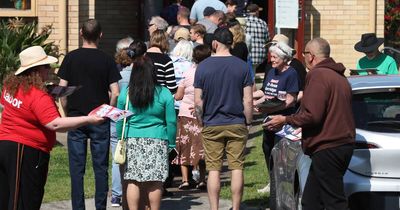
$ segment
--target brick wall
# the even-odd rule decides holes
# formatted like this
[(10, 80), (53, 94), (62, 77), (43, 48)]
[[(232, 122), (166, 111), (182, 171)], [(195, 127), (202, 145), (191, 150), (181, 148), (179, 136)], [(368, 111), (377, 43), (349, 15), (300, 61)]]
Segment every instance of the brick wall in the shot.
[(100, 48), (107, 52), (108, 54), (113, 55), (115, 51), (115, 47), (118, 40), (127, 37), (125, 36), (130, 36), (136, 38), (140, 35), (139, 22), (140, 17), (139, 14), (139, 0), (96, 0), (95, 5), (94, 17), (101, 23), (103, 32), (103, 36), (100, 42)]
[[(138, 37), (140, 33), (139, 30), (139, 0), (67, 0), (67, 25), (68, 29), (67, 42), (67, 52), (77, 49), (81, 45), (81, 41), (79, 37), (79, 28), (83, 22), (90, 18), (95, 18), (100, 21), (103, 31), (103, 36), (99, 47), (111, 55), (115, 52), (115, 45), (118, 40), (127, 36)], [(61, 36), (59, 32), (59, 0), (37, 0), (37, 11), (39, 27), (51, 24), (53, 25), (53, 31), (48, 40), (51, 41), (55, 41), (56, 45), (60, 43)]]
[[(347, 69), (356, 67), (357, 60), (365, 55), (354, 50), (354, 44), (360, 40), (361, 34), (370, 32), (370, 5), (369, 0), (338, 0), (334, 1), (328, 0), (320, 0), (316, 1), (305, 1), (306, 16), (305, 31), (305, 42), (315, 37), (321, 37), (327, 39), (331, 45), (331, 55), (336, 61), (344, 63)], [(378, 0), (377, 3), (376, 32), (379, 37), (383, 37), (384, 17), (383, 19), (384, 9), (384, 0)]]
[(58, 0), (37, 0), (37, 7), (38, 23), (39, 31), (44, 26), (48, 25), (52, 25), (53, 29), (48, 41), (53, 41), (56, 43), (54, 44), (59, 44), (60, 37), (59, 28), (58, 12), (59, 12)]

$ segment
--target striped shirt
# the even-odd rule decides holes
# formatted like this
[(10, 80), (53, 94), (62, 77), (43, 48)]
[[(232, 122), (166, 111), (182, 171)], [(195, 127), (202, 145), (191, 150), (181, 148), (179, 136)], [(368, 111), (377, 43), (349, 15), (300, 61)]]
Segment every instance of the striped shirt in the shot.
[(147, 52), (146, 55), (147, 56), (152, 59), (156, 69), (157, 82), (161, 85), (167, 87), (171, 92), (173, 94), (177, 91), (177, 87), (173, 63), (170, 57), (166, 54), (150, 52)]

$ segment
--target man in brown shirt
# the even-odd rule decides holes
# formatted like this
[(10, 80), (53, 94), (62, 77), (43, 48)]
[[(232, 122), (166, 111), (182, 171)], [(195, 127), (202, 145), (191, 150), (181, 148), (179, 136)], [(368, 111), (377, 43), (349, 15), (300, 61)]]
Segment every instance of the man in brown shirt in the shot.
[(330, 47), (328, 42), (321, 38), (316, 38), (308, 42), (303, 53), (306, 65), (310, 72), (307, 74), (304, 95), (301, 104), (300, 112), (296, 114), (288, 116), (271, 116), (271, 120), (263, 125), (268, 129), (275, 130), (281, 127), (285, 123), (302, 128), (302, 146), (304, 153), (310, 156), (312, 160), (302, 199), (302, 210), (329, 209), (341, 210), (347, 209), (347, 200), (344, 193), (343, 184), (343, 176), (346, 171), (353, 153), (353, 146), (355, 135), (355, 128), (351, 104), (352, 98), (351, 88), (344, 74), (345, 67), (340, 63), (336, 63), (330, 56)]

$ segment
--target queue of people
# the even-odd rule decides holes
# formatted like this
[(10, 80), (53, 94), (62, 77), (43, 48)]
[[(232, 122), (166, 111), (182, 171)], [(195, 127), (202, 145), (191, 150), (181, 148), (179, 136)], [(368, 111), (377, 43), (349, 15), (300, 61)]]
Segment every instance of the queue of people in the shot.
[[(276, 143), (274, 135), (285, 122), (302, 128), (307, 142), (302, 144), (306, 154), (312, 155), (313, 163), (306, 185), (303, 202), (304, 209), (313, 209), (322, 203), (325, 207), (332, 206), (342, 209), (346, 204), (340, 181), (351, 157), (354, 138), (354, 123), (349, 119), (342, 119), (349, 123), (333, 126), (325, 124), (326, 115), (336, 119), (344, 116), (331, 114), (339, 111), (352, 117), (350, 104), (351, 92), (345, 82), (343, 74), (345, 67), (331, 59), (329, 42), (321, 38), (316, 38), (307, 43), (303, 54), (309, 75), (301, 62), (295, 58), (296, 51), (289, 46), (289, 38), (282, 34), (277, 34), (270, 42), (267, 24), (257, 17), (262, 8), (254, 4), (248, 6), (247, 26), (242, 27), (233, 15), (225, 15), (225, 12), (234, 13), (237, 3), (232, 0), (227, 1), (226, 5), (206, 0), (197, 0), (190, 14), (190, 26), (188, 9), (180, 6), (178, 0), (176, 11), (177, 26), (169, 27), (169, 23), (159, 16), (152, 17), (147, 26), (150, 37), (149, 43), (127, 37), (118, 42), (114, 59), (97, 48), (102, 35), (100, 23), (94, 18), (84, 22), (79, 31), (83, 46), (66, 55), (57, 74), (60, 78), (60, 86), (83, 86), (80, 90), (60, 100), (67, 117), (61, 117), (53, 98), (46, 92), (45, 82), (51, 66), (57, 59), (47, 55), (41, 47), (31, 46), (20, 53), (21, 67), (5, 78), (0, 102), (4, 108), (0, 130), (0, 186), (5, 188), (0, 192), (0, 209), (39, 209), (42, 201), (47, 175), (50, 152), (54, 144), (56, 131), (68, 131), (69, 168), (71, 177), (71, 197), (73, 209), (84, 209), (84, 199), (83, 178), (85, 171), (87, 147), (91, 149), (96, 186), (95, 199), (96, 209), (106, 209), (108, 189), (108, 165), (110, 144), (112, 155), (115, 151), (115, 145), (124, 130), (127, 159), (125, 165), (112, 164), (112, 206), (122, 206), (126, 209), (160, 209), (161, 199), (173, 177), (171, 173), (171, 164), (179, 165), (183, 181), (178, 188), (183, 191), (193, 187), (191, 179), (196, 179), (195, 188), (208, 191), (210, 209), (218, 209), (220, 188), (220, 175), (224, 152), (228, 160), (228, 167), (231, 172), (232, 210), (240, 209), (244, 183), (244, 151), (254, 110), (270, 117), (270, 121), (263, 124), (264, 128), (262, 146), (267, 169), (272, 148)], [(398, 74), (397, 65), (393, 58), (377, 51), (383, 41), (373, 33), (364, 34), (354, 48), (366, 55), (357, 63), (357, 69), (376, 69), (378, 74)], [(103, 103), (131, 111), (135, 114), (128, 118), (125, 124), (120, 121), (116, 123), (88, 113)], [(327, 92), (339, 85), (342, 99), (332, 101), (336, 106), (324, 113), (326, 99), (314, 92), (325, 88)], [(253, 90), (255, 68), (265, 72), (263, 86), (258, 90)], [(330, 172), (337, 175), (335, 180), (322, 180), (324, 162), (332, 162)], [(325, 139), (339, 129), (346, 130), (347, 136), (338, 138), (334, 143)], [(272, 107), (262, 104), (275, 99), (282, 101), (279, 105)], [(191, 177), (190, 169), (199, 172), (199, 177)], [(319, 87), (318, 79), (325, 81), (328, 86)], [(338, 154), (344, 157), (338, 159), (332, 158), (330, 154)], [(270, 192), (267, 184), (259, 193)], [(316, 198), (311, 195), (318, 191), (324, 195)], [(314, 132), (313, 125), (321, 126), (318, 132)], [(334, 167), (334, 161), (339, 161), (342, 167)], [(245, 40), (249, 35), (251, 41), (251, 48)], [(176, 156), (170, 159), (171, 151), (176, 151)], [(334, 192), (331, 196), (326, 188), (331, 188)], [(317, 108), (314, 101), (321, 101)], [(323, 153), (314, 154), (322, 149)]]

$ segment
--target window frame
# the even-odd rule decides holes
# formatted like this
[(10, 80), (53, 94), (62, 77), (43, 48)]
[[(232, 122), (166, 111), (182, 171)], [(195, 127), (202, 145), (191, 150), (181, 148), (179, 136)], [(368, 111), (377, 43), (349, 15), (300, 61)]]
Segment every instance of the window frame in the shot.
[(20, 10), (13, 8), (0, 8), (0, 17), (36, 17), (37, 15), (37, 0), (31, 0), (31, 8), (29, 9), (24, 10)]

